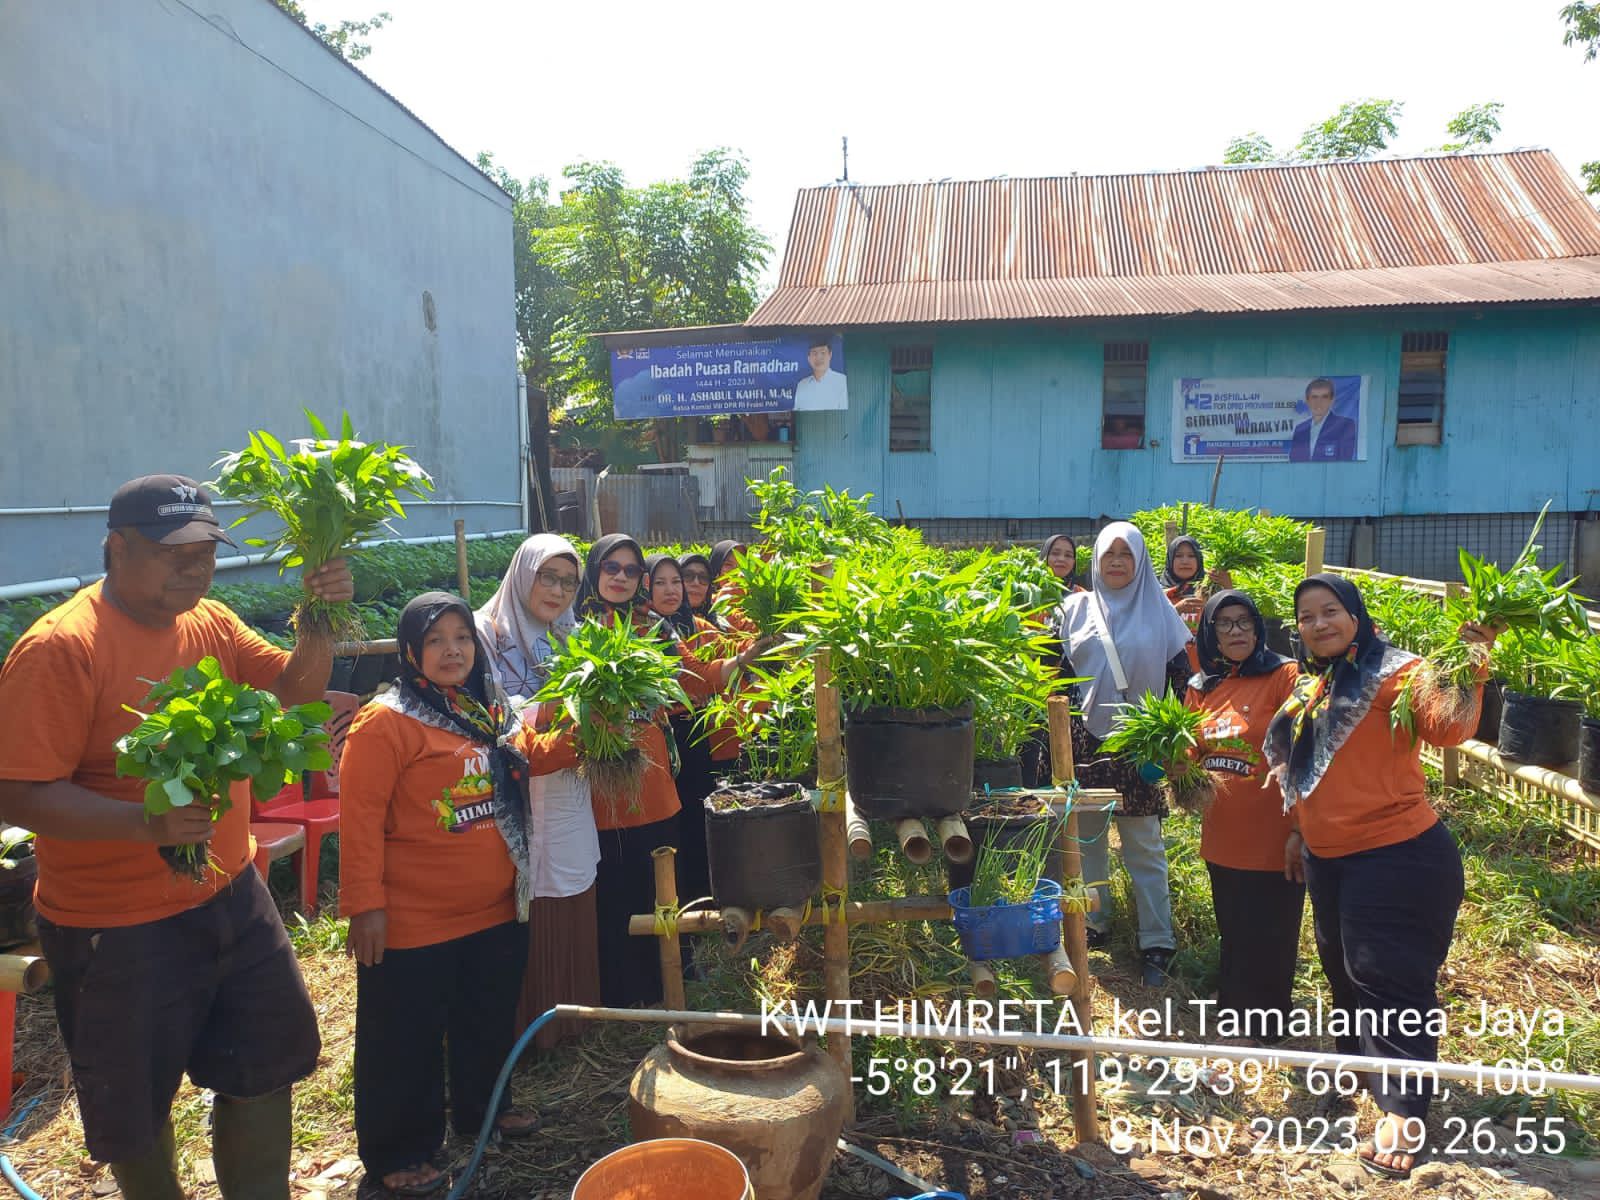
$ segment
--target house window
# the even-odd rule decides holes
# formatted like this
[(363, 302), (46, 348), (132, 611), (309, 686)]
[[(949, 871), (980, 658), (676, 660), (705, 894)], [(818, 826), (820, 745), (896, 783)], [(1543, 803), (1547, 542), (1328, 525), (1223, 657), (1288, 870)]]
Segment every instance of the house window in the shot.
[(1144, 444), (1147, 383), (1148, 342), (1106, 343), (1104, 347), (1101, 445), (1103, 449), (1138, 449)]
[(931, 450), (931, 388), (932, 346), (900, 347), (891, 349), (891, 381), (889, 447), (890, 452), (927, 452)]
[(1404, 333), (1402, 339), (1398, 400), (1398, 416), (1395, 445), (1437, 445), (1441, 444), (1449, 333), (1439, 331)]

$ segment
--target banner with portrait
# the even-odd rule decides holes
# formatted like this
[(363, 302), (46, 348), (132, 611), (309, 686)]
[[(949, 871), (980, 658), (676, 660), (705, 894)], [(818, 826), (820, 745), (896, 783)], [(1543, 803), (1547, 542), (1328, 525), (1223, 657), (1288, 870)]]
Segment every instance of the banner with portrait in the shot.
[(1329, 463), (1365, 460), (1369, 385), (1368, 376), (1327, 375), (1317, 376), (1242, 378), (1181, 378), (1174, 381), (1172, 437), (1172, 460), (1177, 463), (1213, 462), (1218, 456), (1262, 462)]
[(693, 345), (658, 345), (613, 349), (611, 355), (614, 413), (618, 419), (635, 419), (840, 409), (848, 408), (843, 341), (839, 334), (824, 333), (811, 336), (793, 335), (761, 340)]

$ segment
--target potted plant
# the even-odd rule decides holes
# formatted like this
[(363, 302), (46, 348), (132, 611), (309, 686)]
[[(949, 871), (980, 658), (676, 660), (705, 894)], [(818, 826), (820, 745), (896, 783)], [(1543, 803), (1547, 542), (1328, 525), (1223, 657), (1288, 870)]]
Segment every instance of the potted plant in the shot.
[(1226, 749), (1230, 754), (1255, 758), (1255, 752), (1243, 739), (1231, 738), (1201, 742), (1202, 713), (1187, 707), (1182, 699), (1169, 693), (1159, 697), (1147, 691), (1138, 703), (1125, 706), (1115, 717), (1112, 731), (1101, 744), (1104, 751), (1129, 756), (1139, 765), (1140, 775), (1150, 782), (1160, 781), (1172, 805), (1202, 817), (1215, 799), (1217, 776), (1203, 764), (1204, 753)]
[[(1046, 658), (1029, 652), (1031, 644), (1045, 632), (1045, 617), (1060, 601), (1063, 593), (1059, 579), (1030, 547), (1005, 551), (989, 561), (988, 585), (991, 589), (1003, 582), (1010, 585), (1016, 604), (1029, 609), (1034, 616), (1012, 627), (1009, 622), (992, 630), (997, 655), (1016, 658), (1015, 670), (1004, 673), (997, 672), (980, 681), (974, 699), (975, 760), (974, 784), (975, 794), (1023, 786), (1020, 747), (1043, 725), (1048, 698), (1072, 681), (1061, 679), (1055, 669), (1060, 653), (1053, 640)], [(976, 561), (982, 555), (973, 554), (967, 561)]]
[(1546, 641), (1526, 632), (1509, 634), (1503, 640), (1510, 643), (1499, 660), (1508, 673), (1497, 745), (1502, 756), (1515, 761), (1560, 768), (1580, 760), (1580, 735), (1585, 707), (1584, 690), (1588, 682), (1580, 669), (1572, 642)]
[(768, 667), (751, 667), (748, 687), (714, 696), (700, 713), (701, 728), (730, 730), (740, 739), (741, 751), (736, 767), (705, 799), (705, 838), (713, 894), (721, 907), (734, 906), (753, 912), (803, 904), (815, 894), (821, 882), (820, 836), (818, 819), (807, 786), (814, 777), (816, 719), (810, 662), (777, 660)]
[(1600, 793), (1600, 639), (1592, 635), (1581, 641), (1569, 644), (1573, 660), (1573, 673), (1579, 681), (1579, 693), (1586, 708), (1581, 723), (1579, 742), (1580, 785), (1592, 793)]
[(1059, 840), (1060, 821), (1045, 807), (1023, 837), (1008, 846), (992, 840), (977, 850), (970, 884), (951, 890), (948, 899), (964, 954), (975, 962), (1050, 952), (1060, 944), (1062, 884), (1048, 876), (1051, 853)]
[(37, 863), (33, 853), (34, 833), (18, 827), (9, 826), (0, 831), (0, 946), (10, 946), (32, 941), (37, 937), (36, 918), (33, 901), (34, 890), (37, 879)]

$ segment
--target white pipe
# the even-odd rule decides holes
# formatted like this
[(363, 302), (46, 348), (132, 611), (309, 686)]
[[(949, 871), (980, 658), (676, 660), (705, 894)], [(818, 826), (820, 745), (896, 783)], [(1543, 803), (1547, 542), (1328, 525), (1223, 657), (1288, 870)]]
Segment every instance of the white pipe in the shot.
[[(0, 508), (0, 517), (18, 516), (69, 515), (103, 513), (109, 512), (109, 505), (70, 505), (40, 507)], [(517, 501), (470, 500), (412, 500), (405, 503), (406, 508), (419, 507), (497, 507), (522, 508), (524, 503)], [(213, 500), (212, 508), (242, 507), (244, 502), (228, 500)]]
[[(84, 576), (60, 578), (5, 585), (0, 585), (0, 602), (4, 602), (61, 592), (76, 591), (102, 578), (104, 573), (95, 573)], [(231, 556), (218, 559), (214, 567), (219, 570), (275, 563), (287, 557), (287, 550), (270, 555), (263, 554)], [(368, 548), (383, 545), (420, 545), (437, 544), (456, 541), (453, 533), (400, 539), (379, 539), (361, 543), (358, 548)], [(483, 540), (512, 536), (521, 536), (525, 531), (520, 529), (467, 534), (466, 541)]]
[(746, 1013), (592, 1007), (562, 1004), (554, 1008), (559, 1017), (666, 1024), (706, 1023), (750, 1027), (769, 1033), (793, 1034), (888, 1035), (924, 1040), (1013, 1046), (1040, 1049), (1196, 1059), (1226, 1059), (1239, 1062), (1253, 1061), (1281, 1067), (1334, 1068), (1412, 1078), (1419, 1071), (1484, 1087), (1507, 1082), (1515, 1090), (1555, 1088), (1600, 1093), (1600, 1076), (1466, 1064), (1290, 1050), (1077, 1035), (934, 1028), (910, 1022), (805, 1015), (803, 1020), (790, 1021), (781, 1010), (767, 1016)]

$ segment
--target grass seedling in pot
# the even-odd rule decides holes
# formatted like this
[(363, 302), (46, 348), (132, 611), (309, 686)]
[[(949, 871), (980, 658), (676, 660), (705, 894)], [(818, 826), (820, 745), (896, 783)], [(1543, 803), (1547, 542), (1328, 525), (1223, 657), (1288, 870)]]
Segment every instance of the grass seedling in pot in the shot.
[[(117, 741), (117, 775), (145, 779), (144, 810), (149, 817), (192, 804), (208, 805), (214, 823), (231, 807), (230, 793), (233, 783), (248, 781), (255, 800), (266, 800), (309, 770), (326, 770), (332, 765), (324, 723), (331, 717), (331, 707), (322, 700), (284, 710), (274, 695), (224, 677), (217, 659), (210, 657), (153, 685), (142, 710), (128, 708), (142, 719), (138, 727)], [(205, 878), (209, 863), (204, 843), (158, 848), (175, 873), (200, 881)]]
[[(421, 498), (434, 489), (430, 476), (399, 447), (356, 440), (348, 413), (343, 416), (339, 438), (334, 438), (315, 414), (305, 409), (314, 437), (295, 441), (291, 453), (265, 429), (251, 433), (249, 447), (226, 455), (217, 462), (218, 478), (210, 485), (223, 497), (241, 502), (246, 510), (233, 526), (261, 513), (271, 514), (283, 524), (275, 538), (246, 538), (247, 544), (265, 548), (268, 554), (287, 551), (279, 571), (299, 566), (309, 573), (389, 526), (390, 516), (406, 516), (399, 497), (403, 494)], [(294, 627), (330, 634), (337, 640), (360, 638), (361, 623), (352, 602), (330, 603), (307, 596), (293, 612)]]
[(1044, 805), (1036, 822), (1028, 826), (1023, 837), (1009, 846), (1000, 846), (996, 840), (985, 840), (976, 857), (969, 892), (969, 907), (978, 908), (1029, 903), (1040, 880), (1045, 878), (1050, 854), (1058, 839), (1061, 821)]
[(638, 740), (638, 723), (651, 720), (662, 707), (690, 703), (678, 679), (680, 660), (663, 650), (655, 638), (640, 634), (625, 619), (610, 625), (587, 619), (554, 646), (556, 653), (550, 664), (548, 682), (534, 699), (561, 705), (555, 723), (571, 725), (577, 745), (580, 769), (594, 790), (614, 806), (619, 800), (632, 812), (639, 811), (643, 778), (648, 764)]
[(1188, 708), (1181, 699), (1169, 693), (1159, 697), (1147, 691), (1139, 703), (1124, 706), (1115, 718), (1113, 729), (1101, 744), (1102, 751), (1126, 755), (1139, 764), (1141, 776), (1152, 782), (1161, 780), (1173, 805), (1202, 817), (1214, 800), (1218, 778), (1202, 764), (1203, 752), (1223, 749), (1237, 755), (1254, 756), (1254, 751), (1243, 739), (1232, 738), (1201, 742), (1202, 713)]

